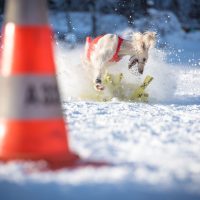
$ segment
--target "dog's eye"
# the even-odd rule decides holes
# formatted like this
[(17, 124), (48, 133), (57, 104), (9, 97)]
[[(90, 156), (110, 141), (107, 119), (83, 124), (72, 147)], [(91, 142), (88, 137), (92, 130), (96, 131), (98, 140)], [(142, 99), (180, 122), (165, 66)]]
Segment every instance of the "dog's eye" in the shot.
[(135, 62), (138, 62), (138, 59), (135, 59)]
[(146, 62), (146, 58), (143, 58), (143, 62)]

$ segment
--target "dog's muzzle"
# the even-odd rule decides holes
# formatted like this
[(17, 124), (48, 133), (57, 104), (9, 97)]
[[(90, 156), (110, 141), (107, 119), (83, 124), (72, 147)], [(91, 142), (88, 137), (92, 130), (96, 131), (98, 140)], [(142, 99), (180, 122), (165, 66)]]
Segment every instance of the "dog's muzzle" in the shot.
[(130, 70), (134, 67), (132, 66), (138, 65), (136, 67), (138, 68), (138, 72), (141, 74), (143, 74), (143, 69), (142, 65), (143, 67), (145, 63), (140, 63), (138, 59), (133, 56), (129, 59), (128, 69)]

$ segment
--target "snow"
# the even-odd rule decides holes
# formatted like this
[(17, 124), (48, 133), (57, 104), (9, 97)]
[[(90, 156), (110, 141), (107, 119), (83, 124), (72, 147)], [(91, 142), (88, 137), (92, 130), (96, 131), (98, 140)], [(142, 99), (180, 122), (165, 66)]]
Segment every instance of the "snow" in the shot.
[[(169, 82), (176, 80), (176, 89), (171, 100), (169, 92), (162, 100), (158, 99), (156, 103), (145, 104), (141, 103), (129, 103), (115, 101), (111, 102), (89, 102), (73, 100), (63, 101), (63, 109), (65, 118), (68, 122), (70, 131), (69, 134), (71, 148), (85, 159), (101, 161), (105, 161), (116, 164), (111, 167), (104, 167), (100, 168), (88, 167), (77, 169), (64, 169), (56, 171), (39, 172), (36, 170), (29, 171), (37, 164), (31, 163), (13, 162), (6, 164), (0, 164), (0, 189), (1, 199), (89, 199), (93, 198), (98, 199), (131, 199), (135, 197), (139, 199), (199, 199), (200, 195), (199, 191), (200, 185), (200, 158), (199, 154), (200, 148), (200, 92), (199, 81), (200, 69), (198, 68), (182, 66), (172, 66), (165, 61), (160, 61), (161, 57), (155, 57), (154, 60), (149, 60), (149, 65), (161, 63), (167, 67), (176, 71), (178, 77), (174, 77)], [(81, 52), (81, 48), (70, 51), (61, 48), (57, 53), (57, 62), (61, 64), (58, 68), (58, 77), (64, 90), (70, 86), (64, 84), (74, 84), (68, 80), (67, 66), (74, 68), (77, 63), (77, 52)], [(164, 82), (171, 78), (165, 75)], [(65, 53), (69, 59), (66, 65)], [(162, 88), (157, 90), (162, 92)], [(186, 48), (184, 52), (188, 52)]]
[[(83, 46), (78, 46), (72, 50), (58, 41), (55, 45), (56, 53), (57, 75), (61, 91), (64, 117), (69, 127), (70, 148), (79, 154), (83, 159), (101, 161), (105, 161), (114, 165), (97, 168), (89, 166), (83, 168), (71, 169), (66, 168), (55, 171), (48, 171), (42, 172), (37, 170), (37, 166), (45, 163), (21, 162), (0, 163), (0, 199), (49, 199), (125, 199), (184, 199), (193, 200), (200, 199), (200, 81), (200, 59), (199, 32), (187, 34), (177, 30), (176, 34), (168, 33), (165, 38), (166, 50), (161, 50), (157, 48), (151, 50), (150, 56), (143, 76), (139, 77), (135, 74), (131, 74), (127, 69), (127, 57), (117, 67), (112, 69), (114, 74), (120, 70), (125, 74), (125, 80), (131, 83), (140, 83), (147, 74), (153, 75), (154, 79), (148, 90), (150, 97), (149, 104), (129, 102), (123, 102), (116, 99), (110, 102), (102, 102), (84, 101), (79, 98), (81, 94), (89, 92), (93, 89), (82, 66), (80, 57), (83, 51)], [(126, 29), (122, 34), (128, 34)]]

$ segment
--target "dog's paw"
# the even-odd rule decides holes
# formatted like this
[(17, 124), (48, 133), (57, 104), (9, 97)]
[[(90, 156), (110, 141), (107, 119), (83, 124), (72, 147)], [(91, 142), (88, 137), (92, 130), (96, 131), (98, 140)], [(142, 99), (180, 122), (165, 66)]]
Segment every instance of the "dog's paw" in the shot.
[(104, 86), (102, 84), (98, 83), (96, 84), (95, 85), (95, 89), (98, 91), (103, 91), (104, 90)]

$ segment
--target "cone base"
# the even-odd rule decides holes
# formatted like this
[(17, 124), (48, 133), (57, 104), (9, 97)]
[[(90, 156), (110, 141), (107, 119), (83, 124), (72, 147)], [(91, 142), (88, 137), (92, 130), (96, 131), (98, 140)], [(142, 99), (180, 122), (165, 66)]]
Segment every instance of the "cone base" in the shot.
[(98, 168), (98, 167), (111, 166), (111, 164), (105, 162), (99, 161), (85, 160), (80, 158), (78, 155), (74, 154), (73, 156), (74, 156), (72, 160), (63, 160), (59, 162), (52, 162), (47, 161), (47, 170), (58, 170), (64, 168), (74, 168), (72, 169), (76, 168), (88, 167), (87, 166)]
[(45, 157), (41, 159), (37, 158), (31, 158), (31, 159), (27, 157), (28, 158), (22, 157), (24, 158), (17, 157), (1, 158), (0, 156), (0, 161), (3, 162), (7, 163), (11, 161), (21, 161), (25, 162), (30, 161), (36, 162), (36, 163), (40, 161), (44, 161), (45, 162), (47, 166), (46, 167), (50, 169), (57, 169), (67, 167), (73, 167), (77, 165), (81, 160), (79, 156), (77, 154), (73, 153), (68, 154), (66, 155), (55, 155), (51, 157), (45, 158)]
[(45, 161), (46, 165), (45, 169), (38, 168), (37, 170), (55, 170), (63, 168), (75, 168), (79, 167), (88, 166), (98, 167), (108, 165), (104, 162), (89, 161), (81, 159), (78, 155), (70, 150), (68, 146), (68, 142), (66, 137), (66, 133), (65, 126), (63, 119), (53, 119), (51, 120), (4, 120), (0, 120), (0, 127), (2, 127), (2, 136), (0, 146), (0, 161), (6, 162), (15, 161), (24, 161), (22, 162), (32, 161), (36, 162), (36, 166), (39, 161)]
[[(2, 162), (7, 163), (12, 161), (29, 162), (35, 162), (36, 165), (32, 171), (42, 171), (57, 170), (65, 168), (80, 168), (89, 166), (97, 168), (100, 167), (109, 166), (113, 166), (109, 163), (108, 163), (100, 161), (85, 160), (80, 158), (77, 154), (73, 153), (70, 154), (72, 155), (59, 155), (59, 160), (57, 156), (56, 159), (33, 159), (28, 159), (11, 158), (7, 159), (3, 158), (4, 159), (0, 158), (0, 162)], [(42, 165), (40, 164), (41, 162), (46, 164)], [(31, 172), (30, 170), (29, 168), (29, 172)]]
[(50, 165), (73, 165), (73, 163), (79, 159), (79, 156), (74, 153), (69, 149), (66, 134), (65, 126), (64, 122), (62, 118), (58, 119), (38, 120), (0, 120), (0, 126), (3, 131), (0, 132), (2, 136), (0, 144), (0, 160), (4, 161), (19, 160), (30, 160), (34, 161), (43, 160), (47, 161)]

